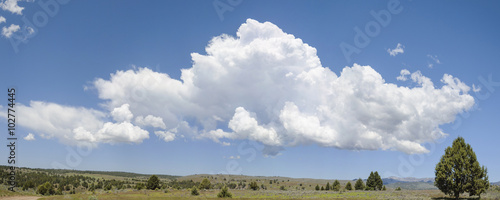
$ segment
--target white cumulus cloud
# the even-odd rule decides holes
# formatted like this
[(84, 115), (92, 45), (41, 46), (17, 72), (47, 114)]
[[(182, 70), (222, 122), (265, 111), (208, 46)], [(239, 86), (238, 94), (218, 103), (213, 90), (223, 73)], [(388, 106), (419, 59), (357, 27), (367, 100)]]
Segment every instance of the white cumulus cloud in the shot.
[(0, 24), (3, 23), (7, 22), (6, 21), (6, 17), (5, 19), (3, 16), (0, 16)]
[(1, 8), (6, 11), (8, 11), (15, 14), (22, 15), (22, 11), (24, 10), (24, 7), (20, 7), (18, 4), (18, 2), (21, 0), (2, 0), (0, 3), (0, 8)]
[(16, 104), (17, 108), (16, 112), (19, 113), (21, 120), (19, 124), (32, 130), (44, 138), (57, 138), (63, 143), (72, 145), (80, 143), (90, 143), (94, 144), (103, 143), (108, 143), (112, 144), (119, 143), (140, 143), (145, 139), (149, 138), (149, 133), (145, 130), (126, 121), (116, 123), (108, 122), (104, 112), (81, 107), (77, 107), (65, 106), (57, 104), (38, 101), (31, 101), (29, 106), (21, 104)]
[[(84, 108), (66, 107), (50, 103), (33, 102), (28, 106), (20, 107), (28, 117), (24, 118), (25, 126), (64, 140), (77, 140), (109, 143), (116, 142), (139, 142), (148, 137), (148, 133), (137, 126), (150, 126), (163, 129), (153, 133), (168, 143), (177, 137), (194, 139), (207, 138), (227, 146), (231, 140), (254, 140), (264, 145), (263, 154), (277, 155), (287, 147), (310, 145), (356, 150), (394, 150), (409, 153), (424, 153), (429, 151), (422, 145), (446, 136), (439, 126), (454, 121), (457, 114), (471, 109), (474, 104), (474, 98), (468, 94), (470, 88), (458, 79), (445, 73), (437, 86), (431, 80), (420, 72), (401, 71), (402, 80), (412, 80), (415, 87), (406, 87), (387, 82), (373, 67), (355, 64), (344, 68), (337, 74), (322, 65), (315, 49), (294, 36), (284, 32), (277, 26), (269, 22), (262, 23), (249, 19), (236, 31), (236, 36), (222, 35), (213, 38), (206, 48), (206, 54), (192, 53), (193, 66), (182, 70), (180, 80), (172, 78), (167, 74), (154, 71), (145, 67), (112, 73), (109, 78), (98, 78), (92, 84), (106, 108), (111, 112), (117, 123), (106, 122), (107, 113)], [(131, 121), (133, 116), (138, 116), (133, 125)]]
[(398, 43), (395, 49), (387, 49), (387, 52), (392, 56), (397, 56), (395, 55), (400, 54), (404, 53), (404, 45), (403, 45), (399, 43)]
[(165, 131), (155, 131), (154, 133), (160, 138), (164, 140), (165, 142), (169, 142), (174, 140), (175, 138), (175, 134), (171, 132)]
[(136, 117), (135, 122), (137, 125), (144, 126), (152, 126), (152, 127), (165, 129), (166, 127), (166, 125), (164, 123), (162, 118), (161, 117), (157, 117), (150, 115), (149, 115), (145, 117), (141, 116)]
[(135, 108), (132, 112), (142, 115), (148, 113), (162, 118), (167, 129), (174, 129), (183, 123), (185, 131), (179, 131), (175, 134), (190, 132), (197, 138), (207, 137), (221, 143), (225, 140), (246, 139), (259, 141), (269, 149), (282, 149), (281, 147), (309, 144), (345, 149), (396, 150), (408, 153), (423, 153), (428, 151), (421, 145), (447, 135), (438, 126), (454, 121), (456, 114), (471, 108), (475, 101), (468, 93), (467, 86), (450, 75), (444, 74), (441, 87), (436, 87), (430, 79), (417, 72), (402, 71), (400, 80), (406, 80), (406, 76), (416, 83), (417, 87), (409, 88), (385, 82), (379, 73), (369, 66), (354, 65), (343, 69), (340, 76), (322, 66), (314, 48), (269, 22), (262, 23), (249, 19), (238, 30), (235, 37), (224, 35), (213, 38), (206, 48), (207, 55), (192, 53), (193, 67), (182, 70), (181, 80), (170, 78), (168, 74), (156, 72), (146, 68), (115, 72), (109, 80), (99, 78), (93, 83), (101, 99), (106, 100), (109, 107), (114, 107), (127, 103)]
[(31, 133), (30, 132), (27, 136), (23, 137), (24, 140), (31, 141), (35, 140), (35, 136)]
[(116, 108), (115, 107), (111, 113), (111, 114), (114, 120), (118, 122), (125, 122), (123, 121), (129, 122), (133, 118), (133, 114), (132, 113), (129, 109), (130, 105), (128, 104), (124, 104), (119, 107)]
[(14, 33), (20, 30), (20, 26), (18, 25), (12, 24), (8, 27), (2, 27), (2, 35), (7, 38), (10, 38), (13, 34)]

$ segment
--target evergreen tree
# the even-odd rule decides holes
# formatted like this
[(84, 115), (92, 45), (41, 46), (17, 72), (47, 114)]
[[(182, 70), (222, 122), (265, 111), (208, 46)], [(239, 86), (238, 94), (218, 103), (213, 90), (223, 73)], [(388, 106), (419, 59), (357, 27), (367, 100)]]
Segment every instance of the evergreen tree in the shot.
[(337, 180), (336, 179), (332, 185), (332, 190), (337, 191), (339, 191), (341, 187), (340, 182)]
[(470, 145), (466, 143), (462, 137), (458, 137), (453, 143), (452, 146), (445, 149), (445, 153), (441, 158), (435, 169), (435, 181), (434, 185), (440, 189), (444, 193), (458, 199), (460, 195), (465, 192), (468, 192), (470, 196), (477, 195), (479, 196), (489, 188), (489, 182), (487, 174), (487, 170), (484, 166), (480, 167), (479, 163), (475, 154)]
[(385, 184), (382, 189), (382, 191), (386, 191), (386, 189)]
[(352, 190), (352, 186), (350, 182), (348, 182), (345, 187), (346, 190)]
[(374, 174), (375, 182), (375, 188), (378, 190), (382, 190), (383, 185), (383, 181), (377, 171), (376, 170)]
[(150, 190), (154, 190), (158, 188), (159, 190), (160, 186), (160, 182), (159, 178), (155, 175), (152, 175), (148, 180), (146, 186), (146, 188)]
[(315, 190), (319, 191), (320, 189), (319, 185), (316, 185)]
[(324, 189), (323, 185), (322, 187), (321, 185), (321, 191), (325, 190)]
[(376, 178), (373, 172), (374, 171), (372, 171), (369, 176), (366, 182), (366, 190), (369, 190), (376, 189), (377, 183)]
[(326, 185), (326, 190), (330, 190), (330, 185), (328, 181)]
[(356, 181), (355, 186), (355, 190), (362, 190), (366, 187), (365, 186), (361, 178), (360, 178)]

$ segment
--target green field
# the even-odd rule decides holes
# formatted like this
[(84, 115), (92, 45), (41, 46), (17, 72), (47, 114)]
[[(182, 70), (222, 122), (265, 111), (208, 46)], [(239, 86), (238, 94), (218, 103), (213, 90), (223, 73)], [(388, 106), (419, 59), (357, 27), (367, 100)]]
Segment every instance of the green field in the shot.
[[(300, 178), (255, 176), (211, 174), (201, 174), (186, 176), (177, 176), (159, 175), (163, 188), (155, 190), (137, 189), (133, 185), (146, 182), (150, 175), (121, 172), (107, 172), (64, 170), (53, 170), (21, 168), (17, 172), (28, 179), (34, 180), (38, 178), (59, 177), (59, 180), (69, 180), (75, 177), (81, 177), (77, 182), (86, 182), (93, 185), (99, 181), (103, 182), (126, 185), (127, 187), (117, 188), (116, 184), (109, 189), (97, 188), (92, 191), (81, 184), (68, 190), (64, 190), (61, 195), (42, 196), (36, 193), (36, 187), (23, 190), (18, 186), (15, 193), (8, 191), (5, 182), (0, 187), (0, 199), (16, 196), (30, 196), (48, 200), (67, 199), (80, 199), (85, 200), (98, 199), (219, 199), (217, 196), (222, 186), (232, 184), (234, 188), (229, 190), (234, 199), (448, 199), (443, 193), (433, 187), (432, 183), (419, 182), (393, 183), (386, 185), (387, 191), (379, 191), (345, 190), (345, 186), (349, 181), (353, 186), (356, 181), (348, 180), (339, 180), (341, 187), (340, 191), (325, 190), (315, 191), (315, 185), (324, 186), (328, 183), (332, 184), (335, 180)], [(191, 187), (179, 183), (198, 185), (204, 179), (210, 180), (211, 189), (199, 189), (200, 194), (196, 196), (191, 195)], [(482, 194), (482, 199), (500, 199), (500, 186), (492, 186), (486, 194)], [(250, 190), (250, 182), (256, 182), (260, 190)], [(59, 182), (52, 184), (58, 187), (63, 183)], [(402, 187), (402, 191), (396, 191), (395, 187)], [(467, 199), (465, 194), (462, 198)]]
[[(249, 190), (231, 190), (234, 199), (320, 199), (440, 199), (446, 197), (438, 190), (413, 190), (391, 191), (354, 191), (344, 192), (322, 191), (288, 191), (266, 190), (253, 191)], [(116, 191), (89, 193), (70, 195), (44, 197), (43, 199), (51, 200), (64, 199), (126, 199), (128, 200), (137, 199), (218, 199), (216, 195), (218, 190), (201, 191), (199, 196), (191, 196), (189, 190), (176, 190), (165, 193), (162, 191)], [(482, 195), (482, 199), (500, 199), (500, 192), (492, 192)]]

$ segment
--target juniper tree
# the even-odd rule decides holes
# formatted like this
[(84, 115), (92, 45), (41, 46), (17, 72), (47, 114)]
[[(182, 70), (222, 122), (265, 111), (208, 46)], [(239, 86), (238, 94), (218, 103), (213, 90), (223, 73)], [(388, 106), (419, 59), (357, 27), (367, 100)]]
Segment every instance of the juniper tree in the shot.
[(365, 189), (365, 186), (361, 178), (360, 178), (356, 181), (355, 186), (355, 190), (361, 190)]
[(350, 182), (348, 182), (345, 187), (346, 190), (352, 190), (352, 186)]
[(336, 179), (332, 185), (332, 190), (337, 191), (339, 191), (341, 186), (340, 187), (340, 182), (337, 180)]
[(376, 170), (374, 174), (375, 180), (375, 186), (377, 190), (382, 190), (383, 185), (383, 181), (377, 171)]
[(150, 190), (154, 190), (158, 188), (159, 190), (160, 186), (160, 182), (159, 178), (155, 175), (152, 175), (148, 180), (146, 186), (146, 188)]
[(439, 163), (437, 163), (435, 170), (435, 181), (434, 185), (440, 189), (444, 193), (458, 199), (460, 195), (465, 192), (468, 192), (470, 196), (477, 195), (479, 196), (489, 188), (489, 183), (487, 174), (487, 170), (483, 165), (481, 168), (475, 154), (471, 146), (464, 141), (463, 137), (459, 137), (454, 140), (452, 146), (445, 149), (445, 153), (441, 158)]
[(375, 188), (377, 187), (377, 182), (376, 178), (377, 179), (373, 173), (374, 172), (370, 172), (370, 177), (369, 175), (367, 180), (366, 178), (366, 190), (376, 189)]

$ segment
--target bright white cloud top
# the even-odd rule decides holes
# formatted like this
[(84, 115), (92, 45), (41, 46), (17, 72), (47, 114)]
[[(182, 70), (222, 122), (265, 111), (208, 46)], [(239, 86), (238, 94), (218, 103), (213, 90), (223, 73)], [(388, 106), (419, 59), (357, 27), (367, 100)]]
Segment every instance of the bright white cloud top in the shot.
[(354, 150), (395, 150), (407, 153), (424, 153), (429, 151), (421, 144), (434, 141), (447, 135), (439, 127), (444, 124), (453, 122), (457, 114), (470, 109), (474, 104), (474, 98), (468, 94), (470, 88), (458, 79), (446, 74), (442, 76), (440, 87), (435, 86), (431, 80), (418, 72), (402, 71), (400, 81), (414, 81), (418, 85), (411, 88), (385, 82), (381, 75), (369, 66), (354, 65), (343, 69), (339, 75), (322, 66), (314, 48), (269, 22), (261, 23), (249, 18), (237, 31), (237, 37), (223, 35), (213, 38), (206, 48), (207, 55), (192, 53), (193, 67), (182, 70), (181, 80), (173, 79), (167, 74), (153, 71), (147, 68), (114, 72), (109, 79), (97, 78), (92, 85), (104, 103), (104, 111), (34, 101), (28, 106), (17, 106), (22, 118), (21, 124), (47, 137), (56, 137), (65, 143), (74, 144), (79, 142), (104, 143), (139, 143), (150, 137), (146, 127), (151, 128), (158, 137), (167, 142), (175, 140), (177, 136), (198, 139), (208, 138), (222, 144), (238, 140), (254, 140), (263, 144), (270, 150), (263, 153), (275, 154), (284, 147), (315, 144), (320, 146)]

